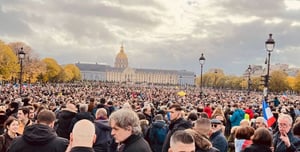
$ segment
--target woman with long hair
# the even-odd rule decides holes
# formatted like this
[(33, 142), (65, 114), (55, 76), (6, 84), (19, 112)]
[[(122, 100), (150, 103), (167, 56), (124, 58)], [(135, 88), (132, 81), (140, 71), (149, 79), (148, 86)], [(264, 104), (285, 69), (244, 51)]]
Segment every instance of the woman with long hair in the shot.
[(259, 128), (255, 131), (253, 136), (251, 138), (253, 143), (249, 146), (245, 148), (243, 152), (272, 152), (271, 148), (272, 144), (272, 136), (269, 130), (265, 128), (261, 127), (262, 128)]

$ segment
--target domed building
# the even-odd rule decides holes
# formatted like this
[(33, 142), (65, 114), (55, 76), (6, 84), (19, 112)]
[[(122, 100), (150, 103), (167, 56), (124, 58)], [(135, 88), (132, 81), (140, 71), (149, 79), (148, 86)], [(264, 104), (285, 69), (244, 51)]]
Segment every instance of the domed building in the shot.
[(129, 83), (133, 84), (138, 83), (164, 84), (170, 84), (174, 85), (178, 84), (183, 85), (195, 85), (195, 74), (192, 72), (184, 70), (176, 71), (178, 70), (170, 70), (152, 69), (148, 69), (132, 68), (128, 66), (128, 58), (125, 52), (123, 45), (122, 45), (118, 54), (115, 59), (114, 67), (106, 65), (97, 64), (86, 64), (78, 62), (76, 66), (80, 69), (83, 80), (88, 80), (105, 81), (112, 82)]
[(117, 55), (115, 59), (115, 66), (113, 67), (118, 68), (127, 68), (128, 66), (128, 59), (126, 54), (125, 54), (123, 45), (122, 44), (120, 51)]

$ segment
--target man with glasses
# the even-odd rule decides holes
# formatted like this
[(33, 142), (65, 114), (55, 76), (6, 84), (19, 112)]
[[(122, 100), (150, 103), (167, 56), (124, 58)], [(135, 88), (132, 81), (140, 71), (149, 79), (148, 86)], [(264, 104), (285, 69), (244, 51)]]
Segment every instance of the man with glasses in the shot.
[(278, 127), (279, 131), (274, 135), (273, 143), (274, 147), (274, 152), (291, 152), (300, 151), (300, 139), (294, 136), (291, 131), (293, 121), (290, 115), (285, 114), (281, 114), (278, 119), (277, 124), (278, 122)]
[(212, 133), (209, 138), (213, 146), (213, 147), (217, 148), (220, 152), (227, 152), (228, 148), (228, 143), (224, 135), (223, 136), (222, 127), (223, 126), (221, 121), (217, 119), (212, 119), (211, 122), (211, 127)]

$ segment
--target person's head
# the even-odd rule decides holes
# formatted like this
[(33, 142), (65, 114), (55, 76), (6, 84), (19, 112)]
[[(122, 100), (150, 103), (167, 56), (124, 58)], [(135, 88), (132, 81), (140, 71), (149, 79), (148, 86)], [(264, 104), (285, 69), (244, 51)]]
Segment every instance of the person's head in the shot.
[(222, 129), (222, 125), (223, 126), (221, 121), (217, 119), (212, 119), (211, 122), (211, 129), (213, 133), (218, 131)]
[(170, 116), (170, 120), (173, 121), (174, 121), (180, 118), (181, 117), (181, 113), (182, 109), (180, 105), (176, 104), (174, 104), (169, 107)]
[(75, 105), (71, 103), (67, 103), (66, 106), (67, 107), (63, 110), (72, 111), (70, 112), (75, 112), (76, 114), (77, 110), (77, 109)]
[(54, 110), (56, 108), (56, 104), (53, 102), (52, 101), (49, 105), (49, 110)]
[(257, 117), (255, 123), (255, 125), (256, 129), (261, 127), (265, 127), (266, 129), (267, 125), (265, 119), (262, 117)]
[(99, 108), (96, 112), (96, 119), (100, 119), (98, 118), (103, 119), (107, 119), (107, 112), (105, 108)]
[(200, 112), (199, 114), (199, 118), (208, 118), (208, 114), (205, 112)]
[(159, 121), (163, 120), (163, 118), (162, 114), (157, 114), (154, 118), (155, 121)]
[(146, 115), (151, 115), (151, 106), (149, 105), (143, 108), (143, 113), (148, 114)]
[(47, 125), (52, 128), (54, 127), (54, 123), (56, 118), (55, 113), (50, 110), (42, 110), (42, 112), (41, 110), (37, 116), (37, 122), (38, 124), (42, 124)]
[(279, 114), (278, 122), (277, 120), (279, 130), (281, 134), (287, 134), (290, 130), (292, 126), (293, 121), (290, 115), (285, 114), (281, 114), (280, 116)]
[(265, 128), (261, 127), (259, 128), (255, 131), (253, 136), (251, 137), (252, 141), (254, 144), (265, 145), (269, 147), (273, 146), (272, 145), (272, 136), (269, 130)]
[(15, 133), (17, 132), (19, 127), (19, 123), (18, 119), (17, 119), (14, 117), (9, 117), (4, 123), (4, 127), (8, 132)]
[(112, 129), (111, 133), (117, 143), (123, 142), (125, 140), (130, 136), (133, 134), (135, 134), (137, 135), (141, 133), (140, 121), (136, 113), (133, 111), (129, 109), (121, 109), (119, 110), (114, 112), (110, 115), (109, 119), (109, 123)]
[(168, 151), (169, 152), (195, 152), (195, 142), (193, 136), (187, 132), (183, 130), (178, 130), (180, 131), (177, 131), (171, 136), (170, 141), (170, 147)]
[(86, 104), (80, 104), (79, 107), (79, 112), (88, 112), (88, 105)]
[(22, 107), (18, 109), (18, 111), (17, 116), (18, 120), (23, 121), (27, 120), (29, 117), (28, 118), (29, 114), (29, 109), (26, 107)]
[(195, 130), (201, 134), (206, 135), (208, 137), (210, 133), (211, 127), (211, 121), (209, 119), (205, 118), (201, 118), (197, 120), (196, 120), (195, 124), (194, 129)]
[(209, 150), (212, 146), (211, 142), (209, 140), (206, 135), (201, 134), (196, 131), (192, 129), (186, 129), (185, 131), (192, 135), (194, 139), (196, 148), (197, 150), (197, 147), (202, 149), (205, 150)]
[(245, 139), (250, 140), (251, 136), (253, 135), (255, 130), (254, 129), (254, 128), (247, 126), (245, 127), (241, 127), (237, 128), (235, 135), (235, 138), (240, 139)]
[(215, 118), (216, 119), (222, 122), (223, 125), (225, 125), (226, 119), (225, 120), (224, 116), (220, 115), (216, 115)]
[(240, 126), (243, 127), (250, 126), (250, 124), (249, 120), (245, 119), (244, 119), (240, 121)]
[(293, 134), (298, 137), (300, 137), (300, 122), (298, 122), (294, 124), (293, 129)]
[(28, 106), (29, 112), (29, 117), (28, 115), (29, 119), (33, 120), (31, 119), (34, 119), (35, 115), (35, 110), (33, 106)]
[(95, 127), (93, 123), (91, 121), (84, 119), (77, 122), (76, 123), (73, 128), (72, 132), (70, 135), (70, 140), (72, 147), (92, 147), (94, 142), (96, 141)]
[(187, 119), (191, 121), (195, 121), (199, 118), (198, 117), (197, 113), (193, 112), (191, 112), (190, 114), (189, 112)]

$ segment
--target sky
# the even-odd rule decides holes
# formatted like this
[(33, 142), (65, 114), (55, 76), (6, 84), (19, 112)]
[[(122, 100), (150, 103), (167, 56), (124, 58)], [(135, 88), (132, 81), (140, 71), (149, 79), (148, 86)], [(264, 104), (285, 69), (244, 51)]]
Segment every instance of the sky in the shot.
[(30, 46), (34, 52), (38, 54), (41, 59), (47, 57), (54, 58), (60, 64), (65, 64), (81, 62), (92, 63), (104, 63), (112, 66), (122, 43), (129, 60), (129, 66), (135, 68), (165, 69), (176, 70), (187, 70), (200, 74), (199, 58), (202, 52), (206, 59), (203, 71), (206, 72), (210, 69), (217, 68), (223, 69), (226, 74), (241, 75), (251, 65), (264, 65), (267, 54), (265, 47), (265, 42), (268, 38), (269, 33), (272, 33), (275, 41), (275, 48), (271, 55), (271, 64), (279, 63), (288, 64), (292, 67), (300, 67), (299, 53), (300, 43), (300, 0), (262, 0), (258, 1), (244, 0), (25, 0), (0, 0), (0, 40), (7, 43), (21, 41)]

